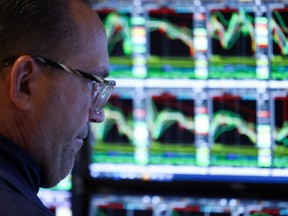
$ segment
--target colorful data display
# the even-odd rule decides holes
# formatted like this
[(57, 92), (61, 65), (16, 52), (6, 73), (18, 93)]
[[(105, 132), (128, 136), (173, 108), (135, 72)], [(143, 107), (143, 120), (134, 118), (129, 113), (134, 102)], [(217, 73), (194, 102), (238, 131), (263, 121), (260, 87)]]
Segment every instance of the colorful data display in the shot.
[(283, 4), (263, 4), (260, 8), (252, 2), (235, 6), (231, 1), (223, 4), (217, 4), (203, 2), (203, 6), (199, 7), (194, 5), (163, 7), (157, 5), (135, 9), (132, 7), (104, 8), (97, 11), (105, 26), (108, 38), (108, 49), (111, 60), (111, 76), (121, 78), (147, 78), (190, 79), (232, 79), (241, 80), (245, 79), (268, 80), (287, 80), (288, 76), (287, 67), (287, 6)]
[(274, 4), (268, 1), (264, 4), (246, 1), (238, 4), (208, 1), (196, 1), (193, 5), (174, 4), (161, 6), (156, 4), (138, 5), (134, 8), (122, 7), (111, 9), (103, 8), (99, 10), (99, 15), (105, 26), (109, 42), (108, 48), (111, 59), (110, 69), (111, 79), (116, 79), (117, 86), (110, 100), (105, 108), (106, 118), (102, 124), (91, 124), (91, 133), (94, 139), (91, 143), (91, 153), (90, 174), (96, 178), (160, 180), (169, 181), (177, 179), (192, 181), (203, 177), (212, 178), (248, 177), (244, 181), (251, 181), (257, 177), (264, 181), (285, 181), (288, 177), (288, 119), (287, 90), (288, 86), (287, 31), (288, 10), (286, 4)]

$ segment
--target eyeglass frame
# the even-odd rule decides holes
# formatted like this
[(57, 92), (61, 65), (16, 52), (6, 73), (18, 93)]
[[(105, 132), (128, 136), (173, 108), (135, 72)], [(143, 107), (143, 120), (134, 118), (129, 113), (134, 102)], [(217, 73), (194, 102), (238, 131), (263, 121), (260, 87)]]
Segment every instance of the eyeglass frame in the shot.
[[(95, 110), (98, 115), (108, 101), (114, 88), (115, 88), (116, 82), (113, 80), (107, 80), (98, 76), (90, 74), (90, 73), (64, 65), (65, 64), (55, 62), (49, 59), (38, 56), (30, 56), (35, 60), (66, 72), (77, 76), (83, 78), (90, 80), (94, 84), (93, 87), (92, 100), (93, 98), (92, 105), (92, 106)], [(2, 65), (6, 67), (14, 63), (17, 59), (18, 58), (8, 58), (6, 59), (5, 59)], [(100, 86), (95, 85), (96, 83), (101, 84)], [(99, 95), (94, 95), (96, 93)]]

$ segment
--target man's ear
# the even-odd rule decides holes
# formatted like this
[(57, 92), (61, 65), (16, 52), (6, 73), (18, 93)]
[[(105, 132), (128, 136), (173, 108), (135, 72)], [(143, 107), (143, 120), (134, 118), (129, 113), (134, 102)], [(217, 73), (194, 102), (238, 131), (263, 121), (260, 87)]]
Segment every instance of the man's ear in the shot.
[(30, 109), (32, 104), (30, 99), (33, 92), (33, 82), (37, 76), (39, 72), (40, 68), (39, 67), (35, 62), (33, 58), (25, 55), (18, 58), (13, 65), (12, 70), (10, 76), (10, 83), (11, 81), (10, 90), (10, 96), (11, 100), (19, 109), (24, 110), (28, 110)]

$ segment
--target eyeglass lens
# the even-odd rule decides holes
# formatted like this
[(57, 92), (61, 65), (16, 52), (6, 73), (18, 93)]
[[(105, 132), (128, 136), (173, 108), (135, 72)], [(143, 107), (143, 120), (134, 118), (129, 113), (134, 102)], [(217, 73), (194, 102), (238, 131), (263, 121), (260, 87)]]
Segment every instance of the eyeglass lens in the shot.
[(93, 108), (96, 112), (100, 112), (108, 101), (114, 88), (115, 84), (115, 82), (114, 81), (110, 81), (107, 83), (96, 83), (94, 84), (93, 95), (93, 105), (92, 103)]

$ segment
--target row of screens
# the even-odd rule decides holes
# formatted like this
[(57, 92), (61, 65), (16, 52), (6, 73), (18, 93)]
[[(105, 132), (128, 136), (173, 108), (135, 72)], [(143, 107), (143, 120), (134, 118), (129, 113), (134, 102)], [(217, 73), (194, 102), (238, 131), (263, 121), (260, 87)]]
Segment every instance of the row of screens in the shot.
[[(122, 77), (180, 78), (204, 79), (209, 78), (215, 79), (224, 78), (247, 79), (288, 79), (287, 64), (288, 47), (287, 42), (287, 25), (288, 11), (286, 7), (280, 8), (262, 8), (263, 12), (254, 7), (238, 8), (222, 8), (206, 8), (203, 13), (198, 14), (188, 8), (143, 9), (143, 13), (136, 15), (126, 9), (115, 10), (111, 9), (105, 9), (97, 11), (105, 26), (108, 38), (108, 48), (111, 61), (111, 76)], [(139, 67), (133, 68), (135, 64), (144, 68)]]
[(158, 88), (144, 89), (139, 92), (132, 88), (116, 89), (105, 109), (106, 120), (99, 124), (91, 124), (91, 134), (94, 139), (90, 142), (91, 146), (91, 162), (90, 167), (91, 175), (96, 178), (124, 178), (152, 180), (194, 179), (209, 176), (214, 178), (218, 175), (222, 177), (241, 176), (251, 175), (254, 182), (260, 177), (274, 176), (283, 182), (288, 180), (288, 92), (284, 89), (267, 92), (262, 94), (252, 89), (211, 89), (203, 91), (200, 96), (191, 89), (174, 89)]
[(90, 209), (89, 216), (127, 216), (131, 215), (136, 216), (208, 216), (254, 216), (258, 215), (273, 216), (288, 215), (287, 202), (282, 202), (259, 200), (248, 200), (220, 198), (207, 198), (187, 197), (173, 196), (169, 197), (145, 195), (113, 195), (98, 194), (92, 197), (90, 205)]

